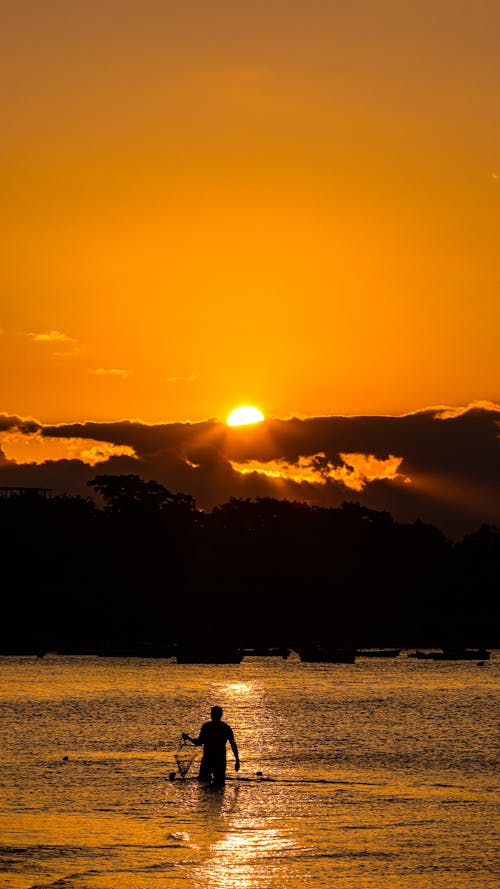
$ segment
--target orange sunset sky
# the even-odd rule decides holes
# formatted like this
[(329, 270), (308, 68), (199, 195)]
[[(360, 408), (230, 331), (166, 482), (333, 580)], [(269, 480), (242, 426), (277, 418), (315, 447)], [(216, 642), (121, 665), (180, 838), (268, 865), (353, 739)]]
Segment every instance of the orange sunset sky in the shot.
[(3, 214), (1, 214), (0, 409), (46, 422), (137, 417), (149, 422), (225, 417), (234, 406), (251, 402), (271, 416), (405, 412), (436, 404), (459, 404), (500, 398), (498, 345), (499, 315), (499, 4), (494, 0), (425, 2), (233, 0), (18, 0), (1, 5)]
[[(2, 77), (0, 324), (0, 484), (48, 485), (54, 490), (88, 494), (87, 482), (95, 472), (138, 473), (194, 495), (206, 507), (230, 496), (284, 496), (332, 506), (352, 497), (411, 520), (422, 516), (459, 532), (485, 520), (500, 522), (499, 223), (500, 177), (500, 6), (497, 0), (349, 0), (28, 0), (3, 3), (0, 12)], [(266, 418), (260, 429), (229, 431), (225, 418), (238, 405), (256, 405)]]

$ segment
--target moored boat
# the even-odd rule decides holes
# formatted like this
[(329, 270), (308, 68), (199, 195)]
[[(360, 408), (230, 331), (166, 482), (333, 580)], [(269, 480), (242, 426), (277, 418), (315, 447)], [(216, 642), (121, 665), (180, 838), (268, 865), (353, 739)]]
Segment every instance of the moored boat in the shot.
[(289, 657), (291, 649), (289, 648), (277, 646), (277, 647), (269, 646), (253, 646), (255, 647), (241, 649), (244, 657), (279, 657), (286, 659)]
[(455, 648), (445, 648), (440, 651), (433, 651), (427, 652), (419, 650), (409, 654), (408, 657), (429, 660), (480, 660), (484, 661), (490, 658), (491, 652), (483, 648), (477, 649)]
[(402, 649), (358, 649), (356, 656), (359, 657), (370, 657), (381, 658), (385, 657), (392, 658), (398, 657)]
[(355, 662), (356, 654), (356, 649), (344, 649), (321, 645), (308, 645), (296, 649), (302, 662), (322, 663), (347, 663), (351, 664)]

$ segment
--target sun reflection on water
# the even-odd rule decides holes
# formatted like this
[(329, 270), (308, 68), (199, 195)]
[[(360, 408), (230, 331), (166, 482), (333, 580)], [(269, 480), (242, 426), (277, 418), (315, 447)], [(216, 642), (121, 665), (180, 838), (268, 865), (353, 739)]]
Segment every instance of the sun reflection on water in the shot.
[(249, 694), (253, 692), (253, 687), (251, 683), (239, 682), (232, 682), (227, 687), (227, 692), (235, 694)]
[(284, 855), (294, 844), (293, 840), (280, 829), (261, 827), (257, 822), (248, 821), (243, 825), (235, 821), (229, 828), (227, 833), (210, 846), (208, 857), (204, 863), (199, 885), (207, 889), (250, 889), (272, 885), (273, 861), (282, 860)]

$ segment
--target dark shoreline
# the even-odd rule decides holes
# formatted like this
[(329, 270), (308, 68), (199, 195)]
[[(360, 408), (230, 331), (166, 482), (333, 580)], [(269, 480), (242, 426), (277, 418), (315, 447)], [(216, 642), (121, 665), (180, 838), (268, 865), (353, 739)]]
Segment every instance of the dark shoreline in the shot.
[(410, 658), (423, 661), (488, 661), (493, 650), (500, 647), (495, 645), (471, 647), (461, 649), (421, 645), (417, 646), (402, 647), (395, 653), (393, 649), (387, 649), (375, 647), (367, 649), (353, 649), (313, 647), (309, 645), (304, 648), (300, 646), (288, 648), (286, 656), (277, 649), (265, 651), (260, 645), (254, 649), (247, 647), (215, 652), (207, 648), (198, 654), (192, 650), (187, 653), (174, 646), (161, 648), (142, 646), (123, 648), (89, 648), (83, 647), (35, 648), (28, 646), (0, 647), (0, 657), (28, 657), (42, 660), (45, 656), (66, 657), (95, 657), (102, 658), (167, 660), (182, 664), (236, 664), (250, 658), (278, 658), (284, 660), (295, 653), (304, 663), (353, 663), (358, 660), (395, 660)]

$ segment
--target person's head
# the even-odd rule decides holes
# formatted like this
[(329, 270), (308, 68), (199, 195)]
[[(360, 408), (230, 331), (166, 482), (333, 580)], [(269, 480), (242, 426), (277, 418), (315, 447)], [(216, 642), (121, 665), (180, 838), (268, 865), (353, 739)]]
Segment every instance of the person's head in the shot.
[(219, 706), (213, 706), (211, 710), (211, 716), (212, 720), (216, 721), (220, 721), (222, 717), (223, 709)]

